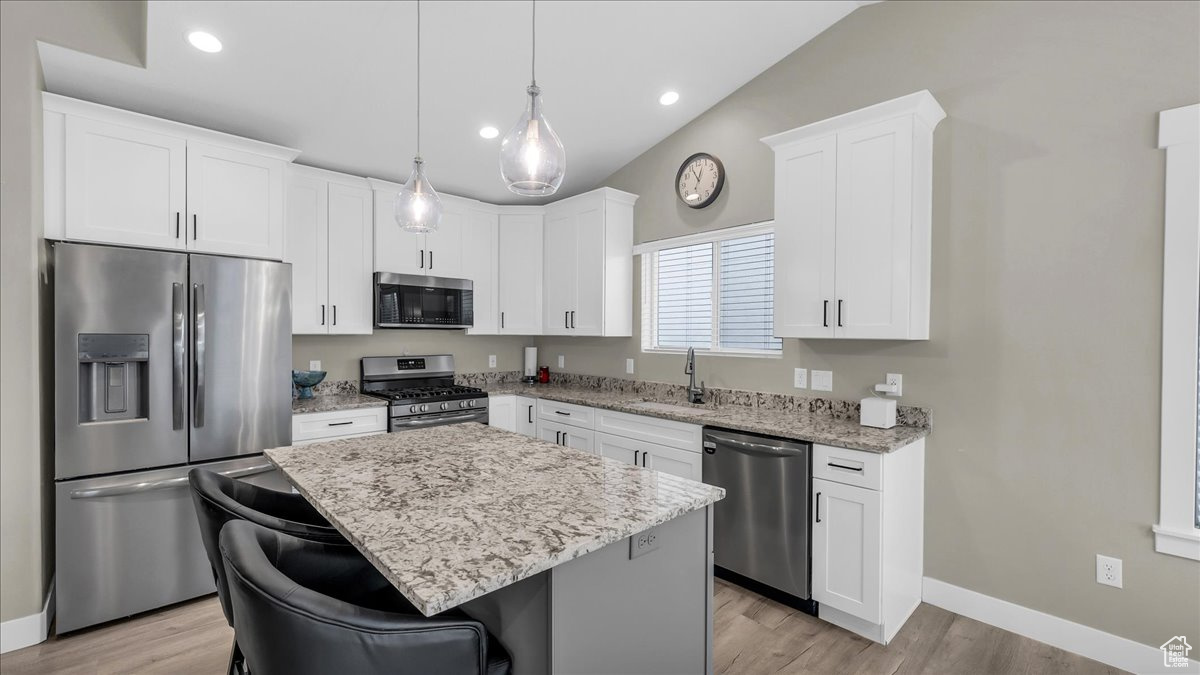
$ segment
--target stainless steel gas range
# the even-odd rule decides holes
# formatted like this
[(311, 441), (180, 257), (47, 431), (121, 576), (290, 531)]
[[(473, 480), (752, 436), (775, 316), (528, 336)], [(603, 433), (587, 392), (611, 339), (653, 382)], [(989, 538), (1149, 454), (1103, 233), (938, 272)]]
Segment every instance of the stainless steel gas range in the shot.
[(464, 422), (488, 423), (488, 394), (479, 388), (454, 384), (454, 359), (452, 355), (431, 355), (427, 356), (365, 357), (360, 360), (360, 391), (365, 394), (389, 400), (389, 432)]

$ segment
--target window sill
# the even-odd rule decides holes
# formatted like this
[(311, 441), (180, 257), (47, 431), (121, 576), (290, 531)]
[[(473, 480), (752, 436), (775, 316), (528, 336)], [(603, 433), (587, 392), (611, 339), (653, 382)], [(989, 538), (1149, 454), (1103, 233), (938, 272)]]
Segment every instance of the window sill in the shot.
[[(696, 349), (695, 354), (705, 356), (715, 356), (745, 358), (753, 358), (778, 359), (782, 358), (782, 350), (777, 352), (753, 351), (719, 350), (719, 351)], [(686, 355), (687, 349), (649, 348), (642, 347), (642, 353), (655, 354), (659, 354)]]
[(1155, 524), (1152, 528), (1155, 534), (1155, 550), (1161, 553), (1178, 556), (1194, 560), (1200, 561), (1200, 529), (1194, 528), (1190, 531), (1174, 529)]

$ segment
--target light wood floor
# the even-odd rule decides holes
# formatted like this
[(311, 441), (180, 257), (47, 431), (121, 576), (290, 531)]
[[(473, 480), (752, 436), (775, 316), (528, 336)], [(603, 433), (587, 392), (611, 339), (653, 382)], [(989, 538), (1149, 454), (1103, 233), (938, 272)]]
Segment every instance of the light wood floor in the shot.
[[(718, 579), (715, 590), (715, 671), (719, 674), (838, 674), (889, 675), (930, 674), (969, 675), (1104, 674), (1122, 672), (1084, 658), (928, 605), (921, 605), (891, 644), (885, 647)], [(0, 669), (5, 675), (20, 673), (171, 673), (223, 674), (233, 636), (214, 596), (88, 630), (0, 656)]]

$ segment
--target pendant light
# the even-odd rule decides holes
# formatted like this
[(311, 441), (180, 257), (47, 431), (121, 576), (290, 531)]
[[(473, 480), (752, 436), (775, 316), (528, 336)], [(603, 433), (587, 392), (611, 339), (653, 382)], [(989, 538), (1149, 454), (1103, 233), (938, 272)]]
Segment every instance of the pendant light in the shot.
[(417, 102), (416, 119), (417, 151), (413, 161), (412, 173), (394, 201), (394, 218), (403, 230), (416, 233), (424, 233), (437, 230), (442, 216), (442, 206), (440, 198), (425, 175), (423, 169), (423, 162), (420, 153), (420, 1), (417, 0), (417, 53), (416, 66)]
[(540, 97), (541, 91), (536, 82), (535, 72), (536, 42), (536, 4), (532, 3), (532, 30), (531, 83), (527, 89), (529, 100), (527, 107), (517, 122), (504, 138), (501, 144), (500, 159), (501, 176), (510, 191), (520, 195), (534, 197), (551, 195), (556, 192), (564, 177), (566, 160), (563, 146), (543, 115)]

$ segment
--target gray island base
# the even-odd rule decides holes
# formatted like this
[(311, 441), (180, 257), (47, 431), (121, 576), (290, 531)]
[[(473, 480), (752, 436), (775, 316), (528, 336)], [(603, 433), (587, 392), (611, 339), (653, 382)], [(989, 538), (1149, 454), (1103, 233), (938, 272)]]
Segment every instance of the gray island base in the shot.
[(336, 526), (420, 611), (431, 616), (456, 607), (484, 623), (512, 654), (516, 673), (606, 674), (706, 673), (712, 671), (712, 504), (725, 496), (722, 489), (477, 424), (462, 424), (269, 450), (266, 455), (301, 493)]

